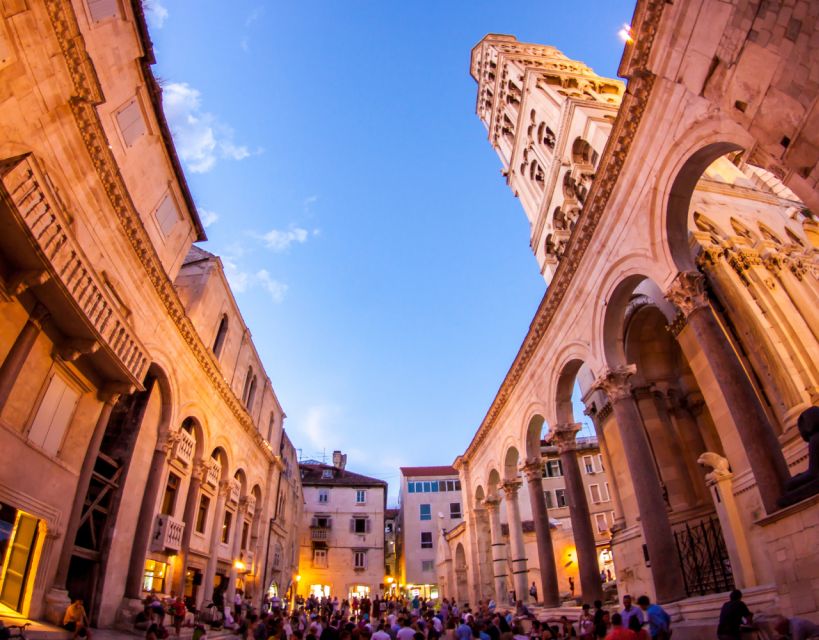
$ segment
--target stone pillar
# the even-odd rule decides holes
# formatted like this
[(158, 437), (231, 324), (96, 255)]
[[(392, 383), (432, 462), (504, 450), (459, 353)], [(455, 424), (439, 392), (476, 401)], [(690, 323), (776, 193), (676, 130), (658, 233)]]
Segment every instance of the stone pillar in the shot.
[(556, 562), (547, 507), (542, 485), (543, 463), (541, 459), (528, 461), (523, 468), (527, 480), (532, 514), (534, 523), (541, 579), (540, 594), (543, 605), (547, 607), (560, 607), (560, 598)]
[[(679, 274), (666, 294), (667, 299), (679, 309), (684, 323), (681, 330), (677, 331), (677, 339), (681, 339), (684, 332), (692, 332), (702, 354), (707, 361), (709, 371), (723, 398), (743, 446), (756, 481), (763, 504), (769, 514), (777, 509), (776, 501), (782, 495), (785, 482), (790, 475), (777, 438), (768, 420), (764, 409), (733, 347), (721, 328), (710, 306), (704, 287), (704, 278), (699, 272), (684, 272)], [(699, 389), (705, 389), (710, 380), (698, 380)]]
[(233, 606), (233, 601), (236, 591), (236, 584), (238, 576), (238, 572), (235, 563), (241, 552), (241, 541), (244, 524), (244, 516), (247, 505), (247, 498), (243, 497), (240, 501), (238, 506), (234, 515), (233, 531), (232, 532), (233, 536), (231, 548), (230, 569), (228, 583), (228, 588), (226, 594), (226, 604)]
[(501, 487), (505, 495), (507, 510), (507, 516), (509, 531), (513, 584), (517, 599), (524, 602), (528, 601), (528, 575), (527, 562), (518, 497), (518, 493), (522, 483), (517, 479), (504, 481)]
[(147, 480), (142, 499), (132, 547), (128, 573), (125, 588), (125, 599), (141, 599), (145, 560), (154, 523), (154, 513), (158, 496), (163, 485), (164, 471), (167, 457), (169, 452), (169, 442), (166, 438), (154, 451)]
[(599, 573), (596, 546), (585, 488), (577, 458), (576, 435), (583, 425), (578, 423), (556, 424), (552, 431), (552, 441), (558, 449), (564, 473), (570, 515), (577, 554), (578, 568), (583, 600), (588, 603), (602, 598), (602, 586)]
[(16, 338), (0, 368), (0, 413), (5, 406), (12, 388), (20, 373), (36, 340), (40, 334), (44, 322), (48, 316), (47, 310), (42, 305), (37, 304), (26, 323)]
[(712, 496), (731, 564), (731, 569), (736, 587), (742, 589), (757, 585), (752, 559), (743, 525), (732, 489), (733, 474), (726, 459), (713, 452), (705, 452), (698, 459), (698, 464), (711, 466), (714, 470), (706, 475), (706, 481)]
[(198, 459), (193, 465), (183, 513), (184, 526), (180, 551), (178, 555), (178, 571), (174, 574), (173, 588), (177, 595), (182, 595), (184, 591), (190, 543), (196, 516), (200, 490), (202, 482), (207, 472), (207, 464)]
[(101, 390), (98, 395), (103, 404), (85, 454), (78, 479), (69, 518), (63, 538), (63, 543), (53, 584), (46, 597), (47, 605), (46, 617), (56, 624), (61, 624), (64, 612), (70, 601), (66, 586), (74, 545), (97, 456), (113, 409), (119, 397), (119, 393), (106, 393)]
[(499, 607), (508, 600), (507, 586), (507, 573), (506, 544), (503, 540), (499, 510), (500, 503), (498, 497), (490, 496), (484, 500), (489, 516), (494, 585), (494, 599)]
[(210, 540), (208, 545), (209, 555), (204, 577), (202, 588), (197, 597), (197, 607), (200, 608), (204, 599), (210, 600), (212, 597), (218, 557), (218, 551), (227, 497), (230, 491), (230, 481), (223, 481), (219, 484), (216, 504), (212, 523)]
[[(698, 261), (725, 307), (737, 330), (740, 341), (745, 345), (748, 359), (757, 373), (761, 384), (774, 408), (775, 413), (783, 423), (789, 410), (802, 402), (802, 396), (792, 376), (788, 374), (788, 368), (772, 339), (770, 331), (760, 320), (761, 313), (756, 303), (732, 266), (726, 260), (724, 247), (708, 246), (703, 249)], [(678, 294), (674, 293), (680, 287), (681, 277), (692, 278), (698, 272), (688, 272), (688, 276), (681, 273), (666, 296), (673, 304)], [(723, 342), (727, 342), (727, 338), (720, 330), (714, 318), (715, 328)], [(704, 283), (698, 286), (704, 289)], [(705, 391), (701, 383), (700, 388)]]
[(627, 379), (637, 371), (635, 365), (626, 365), (605, 372), (595, 383), (595, 387), (602, 389), (610, 400), (619, 430), (637, 501), (643, 534), (651, 563), (651, 570), (657, 599), (660, 603), (678, 600), (686, 596), (683, 578), (658, 474), (653, 459), (646, 432)]
[(477, 560), (477, 572), (473, 571), (476, 592), (473, 601), (488, 599), (493, 589), (492, 557), (491, 552), (492, 548), (487, 509), (483, 507), (474, 507), (473, 512), (475, 531), (475, 540), (477, 544), (476, 554)]

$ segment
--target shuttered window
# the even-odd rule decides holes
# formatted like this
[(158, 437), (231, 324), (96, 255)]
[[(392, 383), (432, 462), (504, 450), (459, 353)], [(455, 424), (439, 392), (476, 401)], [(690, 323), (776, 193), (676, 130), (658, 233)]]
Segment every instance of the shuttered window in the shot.
[(51, 379), (32, 423), (28, 436), (29, 440), (51, 455), (56, 455), (60, 448), (64, 436), (79, 401), (80, 393), (68, 384), (60, 375), (55, 373)]
[(156, 216), (157, 221), (164, 236), (169, 236), (179, 219), (179, 214), (172, 197), (169, 193), (162, 201), (157, 209)]
[(116, 117), (117, 123), (125, 143), (129, 147), (133, 146), (140, 137), (145, 134), (147, 130), (144, 118), (138, 100), (134, 98), (117, 112)]
[(118, 0), (87, 0), (87, 4), (92, 20), (96, 22), (109, 18), (119, 16), (119, 9)]

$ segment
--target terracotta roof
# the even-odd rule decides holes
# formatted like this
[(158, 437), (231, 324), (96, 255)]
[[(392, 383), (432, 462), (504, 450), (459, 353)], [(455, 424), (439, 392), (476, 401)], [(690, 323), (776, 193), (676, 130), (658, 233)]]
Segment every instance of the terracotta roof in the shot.
[(454, 467), (447, 465), (441, 466), (430, 466), (408, 467), (401, 467), (400, 469), (403, 476), (408, 477), (442, 476), (458, 476), (458, 472)]
[[(382, 486), (386, 488), (387, 484), (385, 481), (355, 473), (329, 465), (309, 462), (311, 463), (300, 462), (299, 466), (302, 478), (302, 485), (309, 486)], [(324, 478), (322, 473), (326, 470), (333, 470), (333, 478)]]
[(390, 519), (392, 519), (397, 518), (399, 513), (399, 509), (395, 509), (389, 508), (385, 510), (385, 518)]
[(183, 261), (184, 266), (185, 265), (209, 259), (217, 257), (215, 255), (195, 245), (191, 245), (190, 249)]

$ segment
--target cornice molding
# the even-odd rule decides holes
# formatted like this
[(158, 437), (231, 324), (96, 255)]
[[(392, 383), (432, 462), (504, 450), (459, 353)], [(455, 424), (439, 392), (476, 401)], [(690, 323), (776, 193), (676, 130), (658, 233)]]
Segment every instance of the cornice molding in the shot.
[(662, 13), (666, 4), (665, 0), (646, 0), (638, 4), (635, 15), (642, 14), (638, 24), (633, 24), (634, 41), (627, 51), (629, 59), (628, 69), (630, 75), (617, 117), (614, 123), (586, 202), (562, 259), (533, 319), (528, 332), (483, 421), (463, 455), (467, 462), (478, 450), (496, 425), (500, 414), (526, 370), (562, 302), (603, 214), (627, 156), (652, 91), (655, 78), (646, 67)]
[(142, 222), (114, 156), (95, 106), (105, 99), (77, 21), (76, 16), (69, 0), (46, 0), (46, 7), (76, 92), (69, 102), (78, 129), (101, 184), (130, 244), (143, 267), (150, 282), (174, 324), (204, 373), (239, 423), (269, 459), (274, 457), (272, 449), (255, 428), (252, 419), (232, 390), (189, 319), (174, 287), (166, 272)]

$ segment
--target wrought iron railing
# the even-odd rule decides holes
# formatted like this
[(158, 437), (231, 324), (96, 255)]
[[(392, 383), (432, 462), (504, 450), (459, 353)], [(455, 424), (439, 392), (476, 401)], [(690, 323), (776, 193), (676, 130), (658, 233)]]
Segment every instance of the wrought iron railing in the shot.
[(682, 569), (685, 587), (688, 596), (701, 595), (731, 591), (735, 586), (729, 558), (718, 519), (712, 517), (694, 524), (686, 522), (674, 531), (674, 537)]

